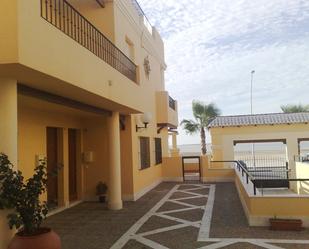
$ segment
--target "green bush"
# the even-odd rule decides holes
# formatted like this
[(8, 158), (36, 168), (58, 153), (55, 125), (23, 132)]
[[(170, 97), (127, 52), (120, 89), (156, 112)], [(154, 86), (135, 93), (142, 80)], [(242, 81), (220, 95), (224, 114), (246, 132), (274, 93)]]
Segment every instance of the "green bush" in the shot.
[(31, 235), (36, 233), (40, 228), (42, 222), (45, 218), (48, 212), (47, 203), (40, 201), (40, 196), (46, 191), (47, 181), (46, 160), (40, 160), (39, 165), (35, 168), (33, 176), (27, 180), (25, 180), (20, 171), (16, 171), (6, 155), (0, 152), (0, 209), (7, 209), (11, 212), (7, 216), (10, 229), (15, 228), (20, 230), (25, 235)]

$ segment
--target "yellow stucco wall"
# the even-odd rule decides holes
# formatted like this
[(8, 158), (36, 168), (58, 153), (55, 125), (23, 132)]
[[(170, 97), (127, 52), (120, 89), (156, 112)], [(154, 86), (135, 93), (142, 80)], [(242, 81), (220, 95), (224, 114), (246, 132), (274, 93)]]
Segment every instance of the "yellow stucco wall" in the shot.
[[(118, 104), (128, 107), (127, 112), (138, 112), (144, 109), (142, 103), (148, 103), (150, 98), (154, 98), (155, 91), (164, 91), (164, 68), (165, 70), (163, 43), (157, 32), (152, 35), (146, 35), (143, 24), (139, 22), (133, 22), (132, 17), (138, 18), (138, 13), (126, 13), (127, 9), (132, 9), (131, 4), (127, 1), (106, 2), (106, 8), (100, 8), (95, 1), (89, 0), (81, 2), (73, 0), (69, 1), (103, 33), (113, 41), (125, 53), (126, 39), (129, 38), (134, 44), (135, 57), (134, 62), (140, 68), (138, 77), (140, 81), (138, 85), (130, 80), (68, 36), (49, 23), (40, 16), (40, 0), (17, 1), (2, 1), (0, 9), (5, 11), (5, 15), (1, 15), (3, 19), (1, 31), (2, 42), (7, 42), (0, 49), (1, 58), (0, 65), (0, 73), (16, 77), (21, 82), (27, 85), (62, 95), (83, 99), (85, 94), (81, 91), (77, 92), (74, 86), (88, 91), (95, 94), (96, 98), (87, 98), (87, 102), (100, 105), (105, 108), (115, 110)], [(149, 78), (144, 74), (144, 60), (147, 55), (150, 59), (151, 71)], [(10, 65), (10, 71), (7, 67), (10, 62), (16, 62), (20, 64)], [(98, 100), (98, 96), (105, 98)], [(36, 35), (29, 31), (35, 31)], [(47, 77), (53, 77), (52, 81)], [(27, 67), (18, 66), (23, 65)]]
[(182, 167), (182, 162), (181, 157), (164, 157), (163, 160), (163, 166), (162, 164), (163, 170), (163, 178), (167, 180), (182, 180), (183, 176)]
[(245, 189), (237, 176), (235, 178), (235, 183), (242, 202), (243, 207), (250, 225), (269, 225), (268, 219), (276, 217), (279, 218), (295, 218), (302, 219), (307, 228), (309, 224), (307, 218), (309, 214), (309, 197), (304, 195), (300, 196), (253, 196), (249, 195)]
[(81, 1), (77, 0), (68, 0), (68, 2), (86, 18), (99, 30), (111, 41), (114, 42), (115, 38), (115, 31), (114, 26), (115, 28), (114, 17), (114, 5), (110, 2), (106, 2), (105, 7), (101, 8), (96, 1), (90, 0), (85, 0)]
[(291, 124), (289, 125), (269, 125), (249, 126), (233, 127), (215, 128), (211, 128), (210, 131), (213, 149), (213, 160), (229, 160), (233, 159), (233, 140), (272, 139), (286, 139), (290, 150), (290, 153), (296, 155), (298, 154), (297, 142), (297, 138), (304, 138), (309, 137), (309, 124)]
[(158, 123), (166, 123), (171, 124), (175, 126), (178, 126), (178, 109), (177, 102), (176, 100), (175, 106), (175, 110), (169, 107), (169, 96), (168, 92), (164, 91), (158, 91), (156, 94), (156, 107), (157, 119)]
[[(81, 135), (82, 140), (80, 146), (80, 153), (91, 150), (94, 154), (94, 161), (86, 164), (79, 162), (78, 169), (80, 169), (78, 182), (79, 190), (79, 199), (92, 200), (95, 198), (95, 190), (96, 184), (100, 181), (104, 181), (108, 183), (107, 173), (108, 165), (108, 145), (106, 117), (87, 117), (80, 113), (74, 113), (74, 110), (69, 110), (61, 112), (57, 111), (57, 105), (51, 105), (55, 110), (49, 109), (48, 111), (43, 108), (34, 108), (33, 104), (36, 100), (31, 104), (26, 104), (29, 98), (21, 97), (23, 99), (19, 102), (18, 121), (18, 166), (25, 176), (25, 178), (29, 178), (32, 174), (34, 169), (37, 155), (46, 156), (46, 127), (52, 127), (59, 128), (62, 133), (63, 144), (62, 149), (63, 149), (62, 162), (65, 166), (58, 172), (59, 178), (63, 178), (63, 182), (59, 188), (64, 188), (59, 193), (61, 197), (60, 203), (67, 207), (68, 203), (68, 163), (67, 148), (68, 150), (67, 132), (68, 128), (73, 128), (79, 130)], [(82, 154), (77, 157), (81, 160)]]
[[(309, 179), (309, 163), (307, 162), (302, 162), (304, 163), (298, 162), (296, 164), (296, 177), (299, 179)], [(302, 181), (298, 182), (297, 183), (297, 188), (296, 192), (299, 194), (309, 194), (309, 181)]]
[[(234, 181), (235, 174), (234, 169), (215, 168), (210, 168), (209, 163), (209, 158), (206, 156), (202, 156), (201, 159), (201, 167), (202, 179), (204, 182), (229, 181)], [(180, 157), (166, 157), (168, 158), (163, 158), (163, 175), (164, 179), (177, 180), (178, 180), (182, 179), (183, 175), (182, 164), (182, 158)], [(188, 163), (185, 167), (190, 170), (191, 169), (198, 169), (198, 164), (196, 163)]]
[(1, 24), (0, 33), (0, 63), (13, 63), (17, 62), (18, 58), (18, 47), (17, 43), (18, 39), (18, 33), (17, 29), (18, 25), (17, 14), (17, 0), (1, 0), (0, 15), (0, 26)]
[[(72, 5), (90, 21), (126, 54), (127, 39), (133, 43), (134, 51), (133, 61), (138, 67), (138, 84), (133, 82), (45, 20), (40, 15), (40, 0), (2, 0), (0, 4), (0, 63), (0, 89), (4, 91), (1, 77), (11, 76), (14, 82), (25, 85), (112, 111), (116, 111), (125, 116), (125, 130), (120, 130), (122, 195), (137, 197), (148, 189), (161, 181), (164, 175), (162, 164), (155, 165), (155, 149), (154, 138), (158, 137), (162, 139), (162, 154), (168, 157), (168, 132), (166, 127), (159, 134), (157, 124), (159, 120), (156, 93), (165, 91), (164, 74), (166, 66), (164, 60), (164, 45), (159, 33), (153, 28), (151, 34), (145, 27), (136, 11), (127, 0), (108, 1), (105, 8), (100, 8), (94, 0), (81, 1), (69, 0)], [(83, 163), (81, 156), (78, 160), (78, 196), (80, 200), (94, 200), (95, 196), (95, 187), (98, 181), (105, 181), (109, 186), (109, 158), (107, 117), (98, 116), (24, 96), (18, 96), (18, 128), (12, 125), (12, 132), (5, 147), (11, 142), (17, 146), (17, 140), (19, 152), (13, 151), (13, 160), (17, 161), (18, 153), (18, 167), (28, 179), (34, 170), (36, 155), (46, 156), (46, 127), (58, 127), (62, 152), (61, 159), (64, 167), (59, 174), (59, 202), (61, 206), (68, 206), (68, 128), (78, 129), (78, 141), (81, 153), (91, 151), (94, 155), (94, 161), (90, 163)], [(146, 136), (150, 138), (151, 167), (140, 171), (139, 136)], [(149, 112), (153, 115), (147, 129), (135, 130), (137, 113)], [(167, 122), (177, 125), (177, 110), (168, 114)], [(0, 235), (7, 232), (4, 215), (0, 213)], [(151, 71), (148, 78), (144, 70), (144, 60), (147, 56), (150, 61)], [(167, 106), (159, 110), (167, 113), (172, 111)], [(15, 99), (13, 104), (17, 105), (17, 94), (15, 90)], [(17, 109), (10, 114), (17, 116)], [(5, 101), (4, 105), (12, 104)], [(1, 136), (6, 134), (0, 131)], [(13, 136), (18, 133), (18, 138)], [(14, 97), (13, 93), (9, 98)]]
[[(16, 166), (17, 162), (17, 84), (16, 80), (0, 78), (0, 107), (1, 105), (0, 112), (1, 119), (0, 126), (0, 151), (8, 155), (11, 162)], [(6, 210), (0, 210), (0, 248), (5, 248), (15, 231), (10, 231), (8, 228), (6, 215), (7, 217), (8, 213)]]

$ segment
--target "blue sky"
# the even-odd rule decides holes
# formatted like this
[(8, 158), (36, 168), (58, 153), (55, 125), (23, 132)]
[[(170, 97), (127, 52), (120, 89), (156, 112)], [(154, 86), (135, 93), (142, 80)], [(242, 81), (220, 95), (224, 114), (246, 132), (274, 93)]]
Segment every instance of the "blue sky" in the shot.
[[(215, 102), (221, 110), (223, 115), (236, 114), (248, 114), (250, 110), (250, 71), (255, 69), (253, 93), (253, 113), (279, 112), (281, 104), (298, 103), (309, 104), (309, 0), (138, 0), (141, 6), (152, 24), (158, 29), (164, 40), (166, 61), (168, 67), (166, 73), (166, 88), (179, 103), (179, 119), (192, 118), (191, 103), (193, 99), (209, 102)], [(180, 129), (179, 144), (199, 143), (199, 136), (190, 136)]]

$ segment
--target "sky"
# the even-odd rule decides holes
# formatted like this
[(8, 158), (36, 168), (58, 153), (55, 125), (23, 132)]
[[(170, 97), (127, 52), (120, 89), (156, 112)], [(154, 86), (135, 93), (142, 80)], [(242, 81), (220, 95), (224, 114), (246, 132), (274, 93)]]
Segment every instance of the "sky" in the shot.
[[(167, 69), (165, 75), (166, 87), (172, 97), (177, 99), (179, 108), (179, 120), (192, 118), (192, 100), (199, 100), (207, 103), (214, 102), (220, 109), (223, 115), (250, 114), (250, 87), (251, 71), (255, 70), (253, 81), (253, 113), (261, 113), (280, 112), (280, 105), (287, 104), (309, 104), (309, 0), (139, 0), (140, 4), (150, 21), (158, 30), (164, 40)], [(199, 144), (199, 135), (194, 136), (188, 135), (179, 127), (178, 144)]]

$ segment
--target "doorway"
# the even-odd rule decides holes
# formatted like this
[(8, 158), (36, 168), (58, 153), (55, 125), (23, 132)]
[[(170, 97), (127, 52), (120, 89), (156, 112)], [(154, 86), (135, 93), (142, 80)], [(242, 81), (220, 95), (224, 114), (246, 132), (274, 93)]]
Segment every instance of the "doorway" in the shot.
[(78, 199), (77, 180), (77, 130), (75, 129), (68, 129), (68, 148), (69, 168), (69, 201), (72, 202), (77, 200)]
[(201, 160), (199, 156), (183, 156), (182, 159), (183, 180), (184, 181), (201, 181), (201, 175), (202, 177), (201, 170)]
[(58, 205), (58, 178), (57, 174), (58, 168), (58, 151), (59, 153), (58, 146), (58, 130), (57, 128), (47, 127), (46, 131), (47, 141), (47, 171), (48, 175), (47, 178), (47, 201), (49, 208), (56, 208)]

